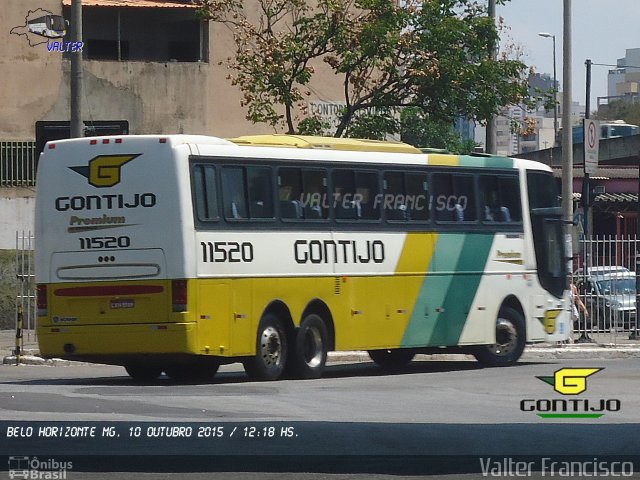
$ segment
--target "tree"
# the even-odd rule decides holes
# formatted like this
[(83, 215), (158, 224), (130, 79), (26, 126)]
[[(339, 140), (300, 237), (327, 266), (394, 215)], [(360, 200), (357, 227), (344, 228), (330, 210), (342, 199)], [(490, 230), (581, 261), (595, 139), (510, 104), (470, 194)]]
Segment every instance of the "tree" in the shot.
[(601, 121), (610, 120), (610, 121), (617, 120), (623, 120), (627, 123), (631, 124), (640, 125), (640, 104), (634, 104), (620, 100), (611, 102), (610, 104), (600, 106), (597, 113), (596, 118)]
[[(228, 67), (236, 73), (227, 77), (233, 84), (239, 86), (243, 94), (241, 105), (248, 107), (247, 118), (255, 123), (265, 123), (275, 126), (285, 122), (289, 133), (295, 133), (293, 109), (304, 97), (300, 88), (309, 82), (314, 72), (309, 62), (331, 51), (331, 38), (335, 35), (340, 22), (339, 11), (334, 9), (331, 1), (318, 1), (315, 7), (303, 0), (256, 0), (257, 18), (252, 20), (243, 0), (198, 0), (200, 15), (204, 18), (228, 25), (232, 30), (236, 47), (235, 56), (228, 59)], [(274, 105), (284, 105), (285, 114), (279, 113)]]
[(413, 107), (408, 107), (401, 112), (400, 125), (401, 139), (405, 142), (420, 148), (426, 147), (440, 149), (444, 149), (451, 153), (462, 154), (469, 154), (473, 152), (475, 147), (475, 142), (471, 140), (463, 140), (450, 123), (434, 121), (425, 115), (421, 109)]
[[(485, 3), (474, 0), (407, 0), (400, 2), (385, 0), (317, 0), (313, 3), (296, 0), (257, 0), (258, 16), (252, 23), (242, 1), (201, 0), (203, 16), (233, 26), (237, 54), (228, 62), (234, 73), (231, 80), (243, 91), (243, 103), (248, 109), (247, 118), (255, 122), (266, 122), (274, 126), (284, 123), (291, 134), (297, 130), (294, 111), (301, 106), (306, 87), (314, 73), (311, 62), (321, 60), (342, 78), (344, 109), (333, 134), (339, 136), (361, 133), (367, 124), (375, 130), (371, 136), (377, 136), (381, 130), (398, 130), (398, 110), (409, 106), (420, 109), (431, 121), (452, 124), (455, 117), (462, 115), (482, 121), (498, 113), (501, 106), (523, 102), (527, 96), (527, 68), (522, 62), (502, 56), (494, 60), (488, 45), (498, 44), (498, 29), (487, 15)], [(284, 113), (278, 113), (275, 104), (283, 106)]]

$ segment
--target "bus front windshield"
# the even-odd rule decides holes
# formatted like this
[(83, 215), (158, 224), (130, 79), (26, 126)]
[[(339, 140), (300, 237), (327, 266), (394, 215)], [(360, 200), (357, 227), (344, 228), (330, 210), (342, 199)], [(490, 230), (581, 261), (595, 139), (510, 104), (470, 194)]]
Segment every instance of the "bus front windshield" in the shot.
[(532, 171), (527, 174), (528, 190), (528, 197), (538, 276), (540, 283), (546, 290), (557, 298), (562, 298), (566, 285), (566, 271), (561, 211), (559, 207), (559, 197), (555, 181), (551, 173), (538, 171)]

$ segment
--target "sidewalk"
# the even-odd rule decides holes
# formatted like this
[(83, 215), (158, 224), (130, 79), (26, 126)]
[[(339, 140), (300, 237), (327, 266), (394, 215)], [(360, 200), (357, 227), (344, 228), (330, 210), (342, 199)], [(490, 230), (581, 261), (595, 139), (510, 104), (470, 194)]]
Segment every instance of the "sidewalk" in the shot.
[[(640, 357), (640, 340), (628, 340), (628, 334), (619, 334), (617, 338), (609, 333), (592, 335), (594, 343), (552, 344), (538, 344), (527, 346), (520, 361), (550, 360), (557, 359), (603, 359)], [(63, 360), (45, 360), (39, 357), (38, 347), (35, 332), (24, 330), (23, 335), (23, 343), (21, 363), (30, 364), (67, 365), (71, 363)], [(3, 359), (3, 364), (15, 364), (15, 330), (0, 330), (0, 355)], [(371, 361), (367, 353), (363, 351), (342, 351), (329, 353), (328, 363), (351, 362), (361, 363)], [(474, 360), (471, 355), (446, 354), (418, 355), (418, 359), (429, 359), (437, 361)]]

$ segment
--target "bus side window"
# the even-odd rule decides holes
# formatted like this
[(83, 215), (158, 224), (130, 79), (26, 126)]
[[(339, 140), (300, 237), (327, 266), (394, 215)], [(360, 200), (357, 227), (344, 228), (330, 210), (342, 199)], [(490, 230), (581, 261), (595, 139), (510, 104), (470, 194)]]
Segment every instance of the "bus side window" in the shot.
[(193, 186), (196, 215), (198, 220), (204, 222), (215, 221), (219, 218), (217, 198), (215, 171), (214, 167), (210, 165), (195, 165), (193, 168)]
[(302, 176), (303, 189), (302, 193), (301, 202), (304, 210), (304, 218), (313, 220), (324, 219), (328, 219), (328, 209), (326, 203), (327, 185), (326, 170), (302, 169)]
[(350, 170), (337, 169), (332, 172), (333, 184), (333, 195), (332, 200), (335, 218), (340, 220), (351, 219), (357, 219), (360, 212), (355, 200), (356, 199), (354, 171)]
[(474, 177), (472, 175), (460, 174), (437, 173), (433, 175), (435, 217), (437, 221), (452, 222), (472, 222), (476, 220)]
[(384, 173), (383, 181), (384, 191), (381, 201), (385, 214), (387, 220), (392, 222), (405, 221), (409, 220), (409, 212), (406, 203), (406, 194), (404, 186), (404, 175), (402, 172), (388, 171)]
[(378, 174), (375, 172), (370, 172), (356, 171), (356, 190), (354, 198), (359, 219), (368, 220), (380, 220), (380, 210), (379, 197)]
[(241, 167), (223, 167), (222, 172), (222, 183), (224, 210), (225, 219), (248, 219), (246, 195), (244, 181), (244, 169)]
[(300, 200), (302, 191), (301, 178), (301, 169), (296, 167), (288, 167), (284, 168), (280, 168), (278, 172), (278, 197), (281, 219), (303, 219), (303, 213), (301, 209)]
[(500, 177), (485, 175), (481, 175), (480, 180), (481, 196), (483, 203), (483, 221), (491, 223), (512, 223), (521, 221), (521, 214), (518, 179), (515, 177), (510, 177), (504, 176)]
[(274, 218), (272, 179), (271, 174), (271, 168), (267, 167), (246, 167), (249, 203), (249, 210), (250, 218), (255, 219), (270, 219)]
[(430, 217), (429, 206), (429, 192), (427, 175), (420, 173), (416, 174), (410, 173), (405, 174), (406, 196), (407, 207), (409, 211), (409, 216), (410, 220), (419, 221), (428, 221)]

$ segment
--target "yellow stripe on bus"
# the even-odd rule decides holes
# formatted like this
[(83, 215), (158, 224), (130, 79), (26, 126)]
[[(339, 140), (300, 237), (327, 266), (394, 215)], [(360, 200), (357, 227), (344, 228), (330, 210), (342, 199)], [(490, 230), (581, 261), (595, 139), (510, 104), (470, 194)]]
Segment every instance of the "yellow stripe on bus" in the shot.
[(428, 165), (453, 166), (459, 166), (460, 162), (460, 156), (456, 155), (444, 154), (428, 154)]

